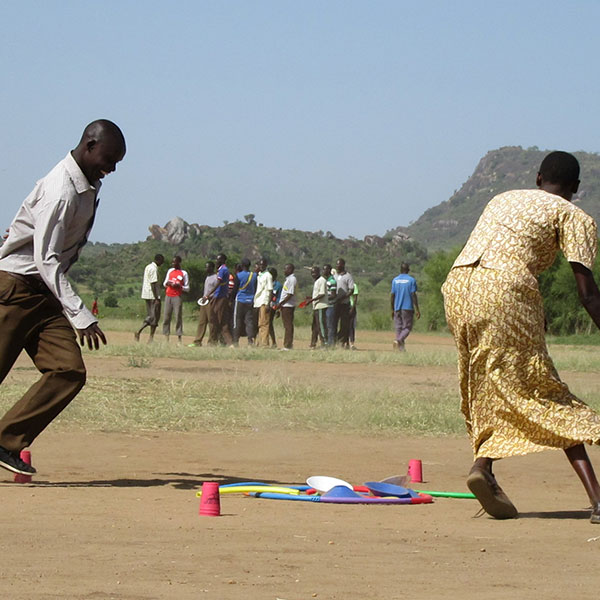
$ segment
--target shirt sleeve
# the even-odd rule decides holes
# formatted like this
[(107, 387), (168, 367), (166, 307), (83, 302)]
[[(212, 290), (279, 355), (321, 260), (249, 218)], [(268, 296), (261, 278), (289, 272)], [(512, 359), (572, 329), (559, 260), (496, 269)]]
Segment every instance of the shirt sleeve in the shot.
[(167, 282), (169, 281), (170, 275), (173, 270), (173, 268), (169, 268), (167, 272), (163, 283), (163, 287), (167, 288)]
[(74, 327), (78, 329), (84, 329), (97, 322), (97, 318), (86, 308), (81, 299), (73, 290), (66, 276), (66, 271), (71, 264), (60, 261), (60, 256), (63, 250), (66, 230), (73, 216), (73, 207), (63, 198), (57, 200), (43, 201), (37, 204), (34, 211), (35, 221), (35, 227), (33, 235), (34, 261), (37, 269), (44, 282), (61, 304), (65, 314)]
[(288, 280), (286, 280), (286, 290), (287, 294), (292, 295), (296, 294), (295, 293), (296, 285), (296, 281), (294, 277), (293, 277)]
[(596, 258), (597, 250), (597, 227), (593, 218), (583, 211), (579, 209), (566, 214), (559, 224), (559, 245), (567, 261), (581, 264), (591, 271)]
[(184, 292), (189, 292), (190, 288), (189, 281), (189, 277), (187, 271), (183, 270), (182, 271), (183, 275), (182, 290)]
[(152, 284), (158, 282), (158, 271), (157, 267), (155, 263), (151, 263), (149, 267), (148, 274), (148, 282)]

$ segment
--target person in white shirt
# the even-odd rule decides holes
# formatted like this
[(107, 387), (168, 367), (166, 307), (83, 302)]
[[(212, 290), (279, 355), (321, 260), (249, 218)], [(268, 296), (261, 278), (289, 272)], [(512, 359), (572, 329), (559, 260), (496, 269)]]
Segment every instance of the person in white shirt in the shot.
[(349, 349), (349, 335), (351, 311), (351, 304), (350, 299), (354, 290), (354, 281), (352, 275), (346, 271), (345, 259), (339, 258), (336, 264), (337, 273), (336, 278), (337, 287), (336, 300), (336, 317), (339, 322), (339, 329), (337, 338), (343, 348)]
[(284, 327), (284, 341), (282, 351), (291, 350), (293, 347), (294, 323), (294, 313), (296, 304), (297, 280), (294, 274), (295, 268), (293, 264), (289, 263), (284, 266), (284, 274), (286, 277), (281, 294), (281, 300), (274, 310), (280, 310), (282, 322)]
[(145, 268), (144, 272), (141, 297), (145, 300), (147, 315), (140, 329), (134, 335), (135, 341), (139, 341), (141, 332), (148, 326), (150, 326), (150, 334), (148, 343), (152, 342), (160, 319), (161, 305), (160, 290), (158, 276), (158, 269), (164, 262), (164, 257), (161, 253), (154, 256), (154, 261), (148, 264)]
[(97, 349), (106, 339), (94, 316), (84, 305), (67, 280), (67, 274), (86, 242), (95, 217), (102, 178), (114, 171), (126, 152), (125, 138), (118, 126), (107, 120), (97, 120), (87, 125), (77, 146), (44, 177), (37, 182), (32, 192), (23, 202), (10, 226), (6, 240), (0, 249), (0, 382), (4, 379), (24, 348), (43, 375), (0, 420), (0, 467), (28, 476), (37, 471), (21, 459), (20, 454), (74, 398), (85, 383), (86, 371), (74, 329), (81, 345)]
[(317, 346), (317, 341), (320, 340), (322, 348), (327, 346), (328, 336), (326, 320), (326, 311), (329, 305), (327, 295), (327, 280), (322, 276), (318, 265), (311, 268), (311, 275), (314, 281), (312, 296), (306, 299), (311, 303), (313, 310), (312, 328), (310, 348), (314, 350)]
[(256, 346), (260, 346), (269, 347), (269, 329), (270, 321), (271, 301), (273, 293), (273, 277), (267, 268), (268, 264), (266, 259), (262, 258), (257, 265), (258, 272), (257, 283), (257, 287), (254, 298), (254, 307), (258, 312), (258, 332), (256, 340)]

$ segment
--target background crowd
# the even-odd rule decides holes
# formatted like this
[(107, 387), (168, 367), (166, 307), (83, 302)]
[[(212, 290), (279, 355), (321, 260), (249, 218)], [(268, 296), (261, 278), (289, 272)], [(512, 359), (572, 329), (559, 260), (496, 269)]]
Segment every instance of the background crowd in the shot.
[[(290, 351), (294, 346), (294, 315), (296, 308), (312, 307), (311, 349), (332, 349), (336, 347), (355, 350), (358, 297), (358, 285), (346, 268), (345, 260), (339, 257), (334, 267), (328, 263), (310, 267), (313, 286), (311, 295), (301, 296), (293, 263), (285, 263), (282, 282), (276, 268), (269, 266), (267, 258), (262, 258), (251, 267), (250, 259), (243, 259), (232, 271), (227, 267), (225, 254), (219, 254), (214, 262), (209, 260), (205, 266), (206, 273), (202, 297), (198, 301), (199, 309), (196, 336), (190, 347), (201, 347), (205, 341), (209, 345), (239, 346), (241, 338), (246, 337), (248, 345), (269, 348), (278, 348), (273, 319), (281, 318), (284, 331), (281, 351)], [(182, 297), (190, 288), (188, 273), (183, 269), (181, 257), (175, 256), (161, 286), (157, 270), (164, 262), (164, 257), (158, 253), (152, 262), (145, 267), (142, 289), (147, 314), (141, 327), (134, 335), (137, 342), (144, 328), (150, 327), (149, 341), (153, 341), (161, 313), (161, 288), (165, 290), (165, 299), (162, 332), (168, 342), (171, 332), (171, 321), (175, 319), (175, 334), (181, 344), (183, 334)], [(409, 264), (402, 263), (401, 272), (391, 283), (391, 309), (396, 331), (394, 347), (401, 352), (405, 349), (405, 340), (412, 329), (414, 317), (420, 318), (416, 280), (409, 274)]]

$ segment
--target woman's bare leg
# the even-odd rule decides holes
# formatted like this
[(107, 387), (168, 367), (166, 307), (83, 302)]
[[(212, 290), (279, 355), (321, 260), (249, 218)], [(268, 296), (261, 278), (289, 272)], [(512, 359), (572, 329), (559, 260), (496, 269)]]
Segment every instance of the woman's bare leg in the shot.
[(591, 522), (600, 524), (600, 486), (596, 477), (593, 467), (583, 443), (564, 450), (568, 459), (581, 481), (589, 498), (592, 505), (592, 511)]

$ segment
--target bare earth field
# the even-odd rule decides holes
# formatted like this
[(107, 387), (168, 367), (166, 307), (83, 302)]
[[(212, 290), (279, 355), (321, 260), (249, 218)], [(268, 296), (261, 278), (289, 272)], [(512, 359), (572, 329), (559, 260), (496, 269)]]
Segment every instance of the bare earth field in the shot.
[[(15, 484), (7, 471), (0, 472), (2, 511), (0, 598), (13, 600), (54, 599), (266, 599), (527, 598), (559, 599), (596, 596), (599, 584), (600, 528), (588, 524), (587, 498), (560, 451), (501, 461), (494, 470), (520, 511), (520, 519), (502, 522), (484, 517), (474, 518), (479, 506), (474, 500), (438, 499), (431, 505), (401, 506), (335, 505), (267, 500), (228, 494), (221, 498), (222, 517), (199, 517), (197, 492), (203, 481), (301, 483), (310, 475), (323, 474), (340, 477), (356, 484), (404, 473), (410, 458), (421, 458), (424, 469), (423, 489), (465, 491), (464, 479), (472, 458), (466, 437), (373, 436), (285, 431), (254, 431), (220, 434), (197, 432), (106, 433), (52, 425), (31, 447), (38, 473), (32, 484)], [(456, 376), (454, 367), (401, 367), (382, 365), (302, 362), (302, 349), (297, 360), (276, 364), (280, 376), (322, 383), (326, 390), (407, 385), (449, 386)], [(229, 372), (238, 377), (259, 377), (270, 365), (255, 361), (202, 361), (199, 348), (198, 362), (173, 358), (154, 359), (151, 369), (130, 368), (122, 357), (85, 355), (91, 377), (136, 378), (159, 377), (201, 379)], [(412, 348), (430, 345), (453, 351), (450, 338), (414, 335), (409, 339)], [(598, 388), (599, 376), (591, 373), (562, 373), (569, 384)], [(360, 347), (390, 352), (389, 334), (371, 335)], [(25, 356), (8, 378), (33, 378)], [(111, 344), (130, 344), (130, 334), (110, 333)], [(591, 448), (591, 454), (600, 467), (600, 452)]]

